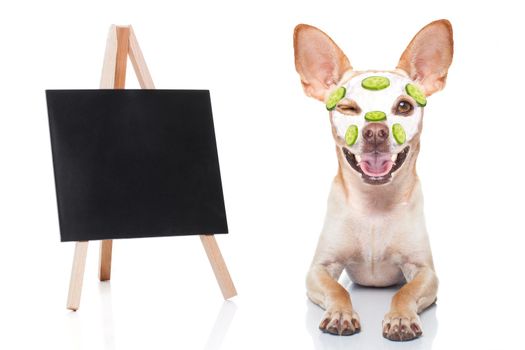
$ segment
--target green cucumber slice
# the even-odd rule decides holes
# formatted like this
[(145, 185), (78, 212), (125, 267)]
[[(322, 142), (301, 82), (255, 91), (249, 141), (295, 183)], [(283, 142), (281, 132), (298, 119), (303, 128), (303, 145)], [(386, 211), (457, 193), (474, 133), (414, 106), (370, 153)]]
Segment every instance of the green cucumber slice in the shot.
[(370, 111), (365, 114), (365, 119), (368, 121), (374, 122), (381, 121), (386, 119), (386, 115), (384, 112), (380, 111)]
[(392, 125), (392, 133), (395, 140), (399, 145), (403, 144), (406, 140), (406, 134), (401, 124), (400, 124), (397, 123)]
[(408, 95), (412, 97), (416, 101), (418, 105), (422, 107), (426, 106), (427, 102), (425, 94), (421, 91), (421, 89), (414, 84), (408, 83), (405, 88), (406, 91)]
[(347, 130), (345, 134), (345, 141), (348, 146), (350, 146), (354, 145), (358, 137), (358, 127), (355, 125), (350, 125)]
[(341, 99), (345, 97), (346, 93), (346, 88), (341, 86), (330, 94), (326, 103), (326, 109), (330, 111), (334, 109), (337, 105), (337, 104)]
[(366, 78), (361, 82), (361, 86), (366, 89), (375, 91), (384, 89), (390, 86), (390, 82), (388, 78), (380, 76), (371, 76)]

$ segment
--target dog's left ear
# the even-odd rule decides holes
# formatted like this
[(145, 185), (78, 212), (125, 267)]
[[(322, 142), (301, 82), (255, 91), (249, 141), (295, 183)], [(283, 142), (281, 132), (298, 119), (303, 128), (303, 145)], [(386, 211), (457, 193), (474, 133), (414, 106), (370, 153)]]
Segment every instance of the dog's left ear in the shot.
[(397, 67), (408, 73), (411, 79), (415, 80), (424, 90), (425, 94), (429, 96), (438, 91), (444, 88), (446, 80), (448, 69), (452, 61), (453, 53), (453, 39), (452, 26), (448, 20), (442, 19), (430, 23), (420, 30), (411, 41), (401, 57)]

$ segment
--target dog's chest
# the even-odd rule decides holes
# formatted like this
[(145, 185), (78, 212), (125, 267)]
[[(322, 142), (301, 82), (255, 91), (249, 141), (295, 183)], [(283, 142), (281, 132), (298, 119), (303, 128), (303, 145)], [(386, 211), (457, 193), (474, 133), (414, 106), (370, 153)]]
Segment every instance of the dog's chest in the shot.
[(348, 274), (353, 281), (363, 285), (380, 286), (385, 286), (399, 283), (403, 277), (400, 268), (401, 257), (396, 246), (397, 245), (395, 228), (388, 218), (375, 218), (372, 220), (362, 220), (360, 224), (354, 225), (353, 235), (354, 247), (354, 252), (348, 261), (346, 269)]

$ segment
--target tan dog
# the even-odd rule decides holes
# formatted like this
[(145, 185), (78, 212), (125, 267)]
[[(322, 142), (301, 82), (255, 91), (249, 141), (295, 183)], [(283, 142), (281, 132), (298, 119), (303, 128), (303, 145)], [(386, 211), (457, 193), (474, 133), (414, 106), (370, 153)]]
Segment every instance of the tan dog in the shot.
[(411, 340), (423, 334), (418, 313), (435, 302), (438, 285), (424, 220), (422, 192), (415, 167), (420, 145), (423, 110), (427, 97), (443, 88), (453, 56), (452, 28), (448, 20), (439, 20), (426, 25), (412, 40), (402, 55), (396, 69), (392, 71), (353, 71), (349, 61), (342, 51), (325, 33), (314, 27), (302, 24), (297, 26), (294, 33), (295, 64), (306, 94), (326, 103), (329, 110), (339, 167), (330, 192), (325, 223), (307, 279), (307, 294), (312, 301), (326, 310), (319, 327), (322, 331), (338, 335), (350, 335), (359, 331), (361, 326), (347, 290), (337, 282), (344, 268), (352, 281), (361, 285), (379, 287), (406, 283), (393, 297), (390, 310), (383, 319), (383, 335), (390, 340)]

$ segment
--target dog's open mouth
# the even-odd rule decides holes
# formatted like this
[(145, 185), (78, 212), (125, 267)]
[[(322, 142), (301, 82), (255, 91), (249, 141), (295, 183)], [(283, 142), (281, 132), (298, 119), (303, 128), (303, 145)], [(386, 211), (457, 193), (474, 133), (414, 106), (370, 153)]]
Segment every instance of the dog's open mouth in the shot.
[(393, 173), (400, 168), (406, 159), (410, 147), (406, 146), (401, 152), (394, 154), (379, 152), (374, 152), (364, 153), (360, 155), (355, 155), (349, 151), (346, 147), (343, 147), (343, 152), (347, 161), (353, 169), (359, 172), (366, 183), (375, 185), (384, 184), (390, 181)]

